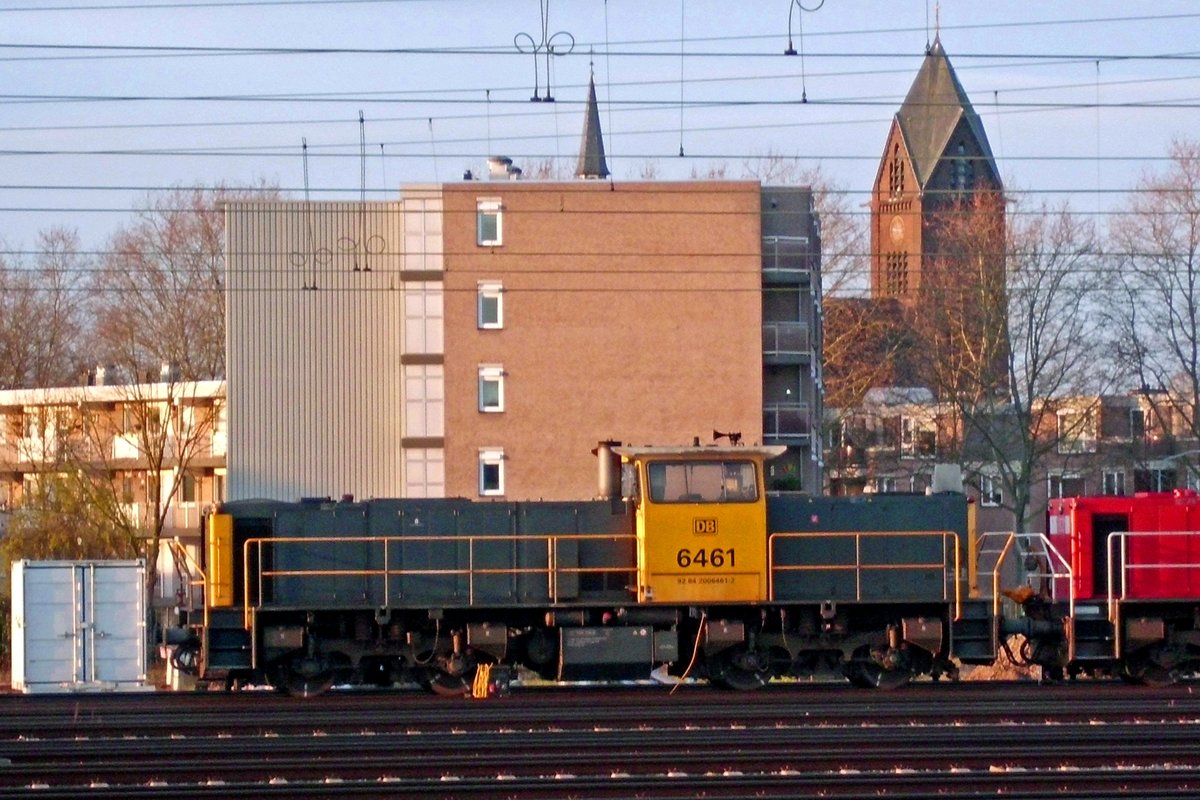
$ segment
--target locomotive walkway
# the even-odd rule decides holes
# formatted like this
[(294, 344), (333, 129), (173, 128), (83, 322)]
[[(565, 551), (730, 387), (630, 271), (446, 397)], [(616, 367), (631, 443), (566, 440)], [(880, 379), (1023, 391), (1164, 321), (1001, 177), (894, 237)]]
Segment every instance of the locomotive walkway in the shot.
[(990, 797), (1167, 798), (1200, 796), (1200, 685), (1153, 689), (1085, 682), (1062, 687), (1021, 684), (919, 684), (890, 694), (829, 685), (772, 687), (759, 693), (731, 694), (700, 687), (588, 690), (551, 688), (522, 690), (481, 701), (435, 698), (411, 692), (332, 694), (306, 702), (263, 692), (84, 696), (0, 696), (0, 798), (426, 797), (430, 798), (711, 797)]

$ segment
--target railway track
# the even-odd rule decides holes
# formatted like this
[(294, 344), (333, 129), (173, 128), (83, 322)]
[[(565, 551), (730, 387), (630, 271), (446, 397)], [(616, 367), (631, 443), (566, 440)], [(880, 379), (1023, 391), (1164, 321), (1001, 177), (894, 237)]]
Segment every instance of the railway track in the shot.
[(258, 694), (0, 697), (0, 797), (271, 797), (692, 797), (984, 797), (1194, 797), (1200, 794), (1200, 692), (1190, 685), (1150, 691), (1096, 683), (1057, 687), (1021, 685), (919, 685), (890, 694), (825, 687), (780, 687), (749, 695), (690, 689), (669, 696), (665, 690), (536, 690), (480, 702), (407, 694), (337, 693), (309, 702)]

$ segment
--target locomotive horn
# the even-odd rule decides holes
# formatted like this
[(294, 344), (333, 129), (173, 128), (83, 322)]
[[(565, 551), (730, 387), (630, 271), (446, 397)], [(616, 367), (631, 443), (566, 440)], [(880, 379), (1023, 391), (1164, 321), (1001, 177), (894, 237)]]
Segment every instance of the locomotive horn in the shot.
[(713, 440), (716, 441), (723, 437), (727, 437), (731, 445), (739, 445), (741, 438), (741, 432), (722, 432), (715, 429), (713, 431)]

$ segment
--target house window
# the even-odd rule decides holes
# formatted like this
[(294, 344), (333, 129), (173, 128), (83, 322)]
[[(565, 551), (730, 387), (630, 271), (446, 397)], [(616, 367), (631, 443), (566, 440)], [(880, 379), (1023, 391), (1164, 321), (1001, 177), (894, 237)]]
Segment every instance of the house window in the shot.
[(444, 371), (442, 365), (403, 365), (402, 372), (404, 387), (404, 405), (405, 411), (403, 421), (404, 435), (411, 437), (440, 437), (444, 435)]
[(481, 246), (498, 246), (503, 244), (502, 206), (499, 199), (479, 199), (477, 203), (477, 244)]
[(1103, 471), (1103, 483), (1102, 492), (1105, 495), (1120, 496), (1125, 496), (1125, 474), (1124, 470), (1118, 469), (1108, 469)]
[(1048, 497), (1052, 499), (1070, 497), (1081, 496), (1085, 494), (1085, 487), (1083, 478), (1077, 473), (1051, 473), (1048, 477)]
[(504, 450), (497, 448), (486, 448), (479, 451), (479, 492), (481, 496), (498, 496), (504, 494)]
[(122, 433), (126, 435), (131, 435), (141, 430), (141, 425), (137, 418), (134, 407), (130, 404), (126, 404), (122, 406)]
[(197, 499), (197, 483), (194, 475), (188, 473), (184, 473), (180, 485), (180, 501), (183, 503), (195, 503)]
[(1132, 438), (1139, 439), (1144, 438), (1149, 427), (1147, 424), (1147, 412), (1141, 408), (1132, 408), (1130, 411), (1130, 433)]
[(406, 353), (421, 354), (441, 354), (443, 350), (443, 323), (444, 319), (443, 286), (441, 282), (412, 282), (405, 284), (405, 292), (404, 303), (405, 315), (404, 349)]
[(504, 376), (503, 367), (496, 365), (479, 366), (478, 377), (479, 411), (484, 412), (502, 412), (504, 408)]
[(1058, 411), (1057, 418), (1058, 452), (1064, 454), (1092, 453), (1096, 451), (1096, 440), (1093, 432), (1094, 426), (1091, 414), (1072, 411)]
[(1176, 487), (1177, 479), (1177, 471), (1172, 468), (1148, 468), (1134, 470), (1134, 492), (1166, 492), (1171, 491)]
[(445, 497), (445, 464), (444, 451), (440, 448), (406, 448), (404, 452), (405, 486), (405, 496), (428, 498)]
[(909, 458), (934, 455), (936, 448), (936, 428), (928, 421), (919, 419), (915, 417), (901, 416), (901, 456)]
[(984, 507), (997, 507), (1001, 506), (1003, 501), (1002, 482), (999, 476), (990, 474), (980, 474), (979, 481), (980, 504)]
[(878, 493), (893, 493), (897, 491), (897, 487), (896, 478), (892, 476), (885, 476), (881, 477), (876, 477), (873, 482), (874, 491)]
[(477, 325), (479, 329), (503, 329), (502, 283), (496, 282), (480, 282), (478, 286), (477, 303)]

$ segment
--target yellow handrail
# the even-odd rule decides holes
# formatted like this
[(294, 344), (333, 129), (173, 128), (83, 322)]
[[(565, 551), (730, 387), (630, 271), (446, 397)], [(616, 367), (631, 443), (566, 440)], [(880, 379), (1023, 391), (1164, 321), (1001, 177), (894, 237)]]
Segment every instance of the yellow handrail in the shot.
[[(383, 598), (391, 597), (390, 583), (393, 578), (459, 576), (468, 579), (468, 603), (475, 603), (475, 577), (495, 576), (546, 575), (548, 592), (551, 602), (559, 603), (558, 576), (565, 574), (581, 575), (636, 574), (636, 565), (632, 559), (626, 565), (577, 567), (559, 566), (558, 552), (560, 543), (570, 541), (627, 541), (636, 547), (636, 536), (632, 534), (544, 534), (538, 535), (487, 534), (483, 535), (411, 536), (339, 536), (309, 537), (268, 537), (248, 539), (244, 545), (243, 595), (244, 601), (244, 626), (251, 630), (253, 613), (262, 605), (263, 581), (268, 578), (292, 577), (303, 578), (346, 576), (383, 577)], [(373, 544), (383, 545), (381, 567), (336, 569), (261, 569), (261, 556), (264, 545), (289, 544)], [(423, 543), (467, 544), (468, 548), (469, 566), (444, 569), (389, 568), (391, 547), (395, 545), (411, 545)], [(533, 544), (544, 542), (547, 549), (547, 566), (479, 568), (475, 566), (476, 544), (482, 542), (508, 542), (514, 544)], [(252, 569), (251, 554), (258, 555), (258, 568)], [(255, 596), (250, 591), (256, 580), (258, 592)]]
[(207, 585), (207, 577), (200, 565), (195, 561), (177, 536), (166, 541), (179, 575), (185, 585), (190, 608), (192, 597), (192, 585), (198, 585), (203, 588)]

